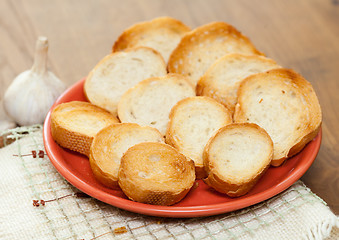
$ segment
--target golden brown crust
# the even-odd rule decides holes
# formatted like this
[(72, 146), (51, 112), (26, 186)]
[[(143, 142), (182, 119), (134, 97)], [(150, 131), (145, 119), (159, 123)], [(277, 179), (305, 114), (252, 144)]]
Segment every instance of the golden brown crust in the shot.
[(128, 48), (137, 46), (140, 40), (146, 36), (147, 36), (147, 33), (152, 32), (158, 31), (160, 29), (166, 29), (174, 34), (182, 35), (188, 31), (190, 31), (190, 28), (178, 20), (170, 17), (161, 17), (150, 20), (152, 21), (139, 22), (133, 25), (127, 29), (119, 36), (117, 40), (114, 44), (112, 48), (113, 52), (124, 50)]
[(118, 183), (118, 178), (116, 178), (110, 174), (101, 169), (94, 157), (92, 151), (90, 151), (89, 156), (89, 161), (91, 169), (95, 178), (101, 183), (106, 186), (110, 188), (115, 189), (119, 188)]
[(218, 177), (218, 174), (214, 173), (215, 172), (210, 173), (206, 179), (204, 179), (204, 182), (209, 186), (213, 188), (217, 191), (223, 193), (224, 193), (231, 197), (239, 197), (244, 195), (250, 191), (266, 171), (268, 169), (269, 165), (267, 165), (263, 170), (250, 181), (245, 184), (233, 184), (225, 181)]
[(159, 143), (140, 143), (128, 149), (121, 159), (121, 163), (119, 171), (119, 185), (125, 194), (132, 200), (144, 203), (159, 205), (171, 205), (176, 203), (179, 201), (186, 195), (193, 185), (195, 179), (194, 166), (193, 161), (189, 160), (175, 149), (167, 144)]
[(51, 133), (54, 140), (61, 146), (70, 150), (78, 152), (87, 156), (89, 156), (89, 151), (93, 138), (92, 136), (87, 136), (83, 134), (68, 130), (61, 125), (59, 124), (52, 117), (51, 122)]
[[(214, 61), (228, 53), (236, 52), (261, 55), (264, 54), (256, 49), (249, 39), (232, 26), (223, 22), (213, 22), (199, 27), (185, 34), (178, 45), (172, 53), (168, 62), (168, 71), (171, 72), (184, 74), (190, 77), (195, 86), (197, 82), (202, 75)], [(203, 72), (197, 79), (192, 79), (194, 74), (192, 67), (194, 67), (196, 71)], [(234, 44), (234, 49), (232, 50), (225, 47), (230, 44), (228, 43)], [(192, 54), (198, 54), (199, 51), (199, 59), (192, 59)], [(217, 54), (211, 58), (212, 54)], [(218, 49), (213, 49), (218, 46)], [(205, 62), (206, 58), (209, 61)], [(199, 47), (201, 43), (202, 47)], [(224, 46), (224, 49), (221, 47)]]
[[(95, 133), (96, 129), (93, 129), (91, 125), (86, 125), (86, 117), (95, 117), (98, 121), (102, 121), (102, 127), (119, 122), (120, 121), (111, 114), (103, 109), (102, 109), (87, 102), (74, 101), (72, 102), (64, 103), (57, 106), (53, 109), (51, 116), (51, 133), (54, 140), (61, 146), (68, 149), (78, 152), (87, 156), (89, 156), (89, 150)], [(71, 122), (74, 115), (80, 116), (81, 113), (81, 123)], [(83, 131), (79, 131), (79, 127), (83, 129)], [(87, 131), (87, 129), (91, 129), (91, 131)]]
[[(231, 197), (237, 197), (241, 196), (245, 194), (253, 188), (257, 182), (266, 171), (270, 165), (271, 160), (273, 155), (273, 143), (270, 137), (266, 131), (257, 125), (252, 123), (235, 123), (226, 126), (220, 129), (209, 141), (205, 148), (203, 156), (204, 160), (204, 164), (205, 170), (208, 176), (204, 181), (207, 185), (213, 188), (219, 192), (224, 193)], [(243, 129), (245, 128), (251, 128), (256, 130), (258, 134), (266, 138), (270, 151), (268, 154), (268, 161), (266, 165), (262, 165), (261, 169), (257, 172), (254, 173), (253, 177), (249, 179), (245, 178), (244, 177), (240, 184), (239, 181), (233, 181), (225, 177), (221, 172), (221, 170), (216, 167), (214, 162), (210, 158), (210, 154), (212, 154), (210, 150), (211, 146), (216, 139), (221, 135), (230, 130), (235, 129)]]

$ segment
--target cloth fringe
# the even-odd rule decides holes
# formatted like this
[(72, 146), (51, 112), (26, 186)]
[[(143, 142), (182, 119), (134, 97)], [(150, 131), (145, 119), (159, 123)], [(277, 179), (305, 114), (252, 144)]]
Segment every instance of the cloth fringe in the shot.
[(335, 227), (339, 228), (339, 217), (337, 216), (333, 216), (333, 217), (317, 225), (310, 228), (306, 234), (305, 239), (310, 240), (322, 240), (330, 236), (331, 230), (332, 232), (333, 227)]

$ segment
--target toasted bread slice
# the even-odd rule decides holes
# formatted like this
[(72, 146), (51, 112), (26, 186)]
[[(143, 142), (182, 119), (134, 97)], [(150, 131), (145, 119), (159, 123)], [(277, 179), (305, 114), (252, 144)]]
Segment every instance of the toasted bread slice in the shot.
[(187, 78), (179, 74), (169, 74), (165, 76), (147, 79), (141, 82), (134, 87), (130, 89), (122, 96), (118, 106), (118, 115), (121, 122), (132, 122), (137, 123), (143, 126), (149, 126), (157, 128), (165, 136), (169, 119), (169, 115), (172, 108), (177, 102), (187, 97), (195, 96), (194, 88), (188, 83)]
[(228, 54), (220, 58), (208, 69), (198, 82), (196, 89), (197, 95), (202, 95), (212, 97), (227, 107), (233, 114), (237, 100), (237, 92), (241, 81), (250, 75), (262, 72), (279, 67), (279, 66), (274, 60), (258, 55), (246, 55), (235, 53), (231, 54)]
[(278, 166), (282, 164), (284, 160), (296, 154), (310, 141), (315, 137), (320, 129), (322, 118), (321, 109), (316, 95), (310, 83), (301, 76), (292, 70), (286, 69), (274, 69), (267, 72), (252, 75), (245, 79), (241, 84), (238, 91), (238, 102), (236, 106), (234, 117), (234, 122), (252, 122), (257, 124), (266, 130), (271, 137), (274, 143), (274, 154), (272, 162), (272, 166)]
[(105, 127), (120, 121), (117, 118), (107, 111), (87, 102), (75, 101), (63, 103), (56, 106), (51, 113), (51, 133), (53, 138), (60, 146), (80, 153), (89, 156), (90, 146), (96, 133)]
[(273, 155), (273, 143), (266, 131), (255, 124), (249, 123), (240, 123), (228, 125), (220, 129), (215, 136), (211, 138), (204, 151), (204, 163), (208, 177), (203, 181), (208, 185), (212, 187), (219, 192), (224, 193), (231, 197), (238, 197), (243, 195), (250, 191), (264, 173), (269, 166)]
[(189, 160), (175, 149), (167, 144), (159, 143), (149, 143), (141, 143), (129, 148), (122, 158), (119, 170), (119, 185), (124, 193), (132, 200), (144, 203), (158, 205), (171, 205), (180, 201), (189, 191), (193, 185), (195, 180), (194, 161)]
[(211, 65), (218, 59), (223, 56), (230, 53), (240, 53), (250, 55), (257, 54), (262, 55), (262, 53), (257, 50), (247, 37), (243, 35), (236, 29), (232, 26), (223, 22), (212, 22), (212, 23), (201, 26), (185, 34), (178, 45), (172, 53), (168, 62), (168, 68), (169, 72), (178, 73), (188, 76), (194, 86)]
[(136, 48), (131, 48), (123, 52), (119, 52), (113, 53), (103, 58), (89, 74), (85, 81), (84, 88), (85, 95), (90, 102), (107, 110), (116, 115), (117, 113), (117, 105), (123, 93), (141, 81), (147, 78), (166, 75), (167, 72), (165, 63), (161, 55), (156, 51), (150, 48), (144, 47), (138, 47)]
[(143, 22), (137, 23), (133, 25), (127, 29), (120, 35), (118, 39), (114, 44), (113, 48), (113, 52), (124, 50), (127, 48), (141, 46), (146, 46), (154, 49), (158, 51), (163, 57), (167, 64), (167, 62), (171, 53), (178, 44), (183, 35), (191, 29), (180, 21), (170, 17), (160, 17), (152, 20)]
[(118, 187), (118, 171), (120, 164), (121, 157), (127, 150), (129, 148), (136, 144), (143, 142), (164, 142), (164, 138), (156, 129), (149, 127), (142, 127), (136, 124), (128, 123), (122, 123), (109, 126), (101, 130), (95, 137), (91, 146), (89, 158), (91, 168), (96, 179), (107, 187), (114, 188)]
[(204, 170), (203, 157), (202, 157), (204, 148), (210, 138), (222, 127), (228, 124), (232, 123), (232, 117), (229, 111), (224, 106), (213, 99), (205, 96), (198, 97), (192, 97), (184, 99), (177, 103), (173, 108), (170, 114), (170, 119), (166, 136), (166, 142), (174, 147), (187, 157), (193, 160), (195, 164), (196, 176), (199, 179), (206, 177), (206, 174)]

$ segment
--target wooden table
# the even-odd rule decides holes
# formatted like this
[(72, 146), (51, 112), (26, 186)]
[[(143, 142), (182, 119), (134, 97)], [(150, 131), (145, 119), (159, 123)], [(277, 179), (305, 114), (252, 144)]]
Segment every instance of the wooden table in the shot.
[(49, 60), (49, 68), (69, 86), (85, 76), (103, 56), (110, 53), (113, 42), (125, 28), (136, 22), (166, 15), (179, 19), (192, 28), (213, 21), (224, 21), (233, 25), (249, 37), (260, 50), (284, 67), (291, 68), (300, 73), (313, 84), (320, 101), (323, 112), (323, 139), (320, 151), (313, 165), (301, 179), (315, 193), (325, 200), (335, 213), (339, 214), (339, 96), (339, 0), (243, 0), (239, 1), (205, 0), (145, 0), (141, 1), (125, 0), (92, 0), (88, 1), (72, 0), (45, 1), (41, 0), (22, 0), (12, 1), (0, 1), (0, 100), (7, 87), (14, 77), (32, 66), (35, 41), (39, 35), (46, 35), (50, 41)]

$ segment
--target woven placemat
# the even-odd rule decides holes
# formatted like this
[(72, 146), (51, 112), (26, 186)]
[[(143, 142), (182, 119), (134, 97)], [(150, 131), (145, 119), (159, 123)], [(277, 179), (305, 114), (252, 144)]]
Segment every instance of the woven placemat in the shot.
[(310, 191), (302, 182), (298, 181), (285, 191), (273, 198), (245, 209), (211, 217), (180, 219), (151, 217), (126, 211), (101, 202), (82, 193), (71, 185), (58, 173), (50, 162), (45, 152), (42, 137), (42, 125), (18, 128), (2, 133), (8, 138), (15, 139), (14, 143), (0, 149), (1, 168), (0, 195), (1, 203), (0, 224), (0, 239), (144, 239), (325, 239), (339, 239), (339, 218), (333, 214), (322, 199)]

